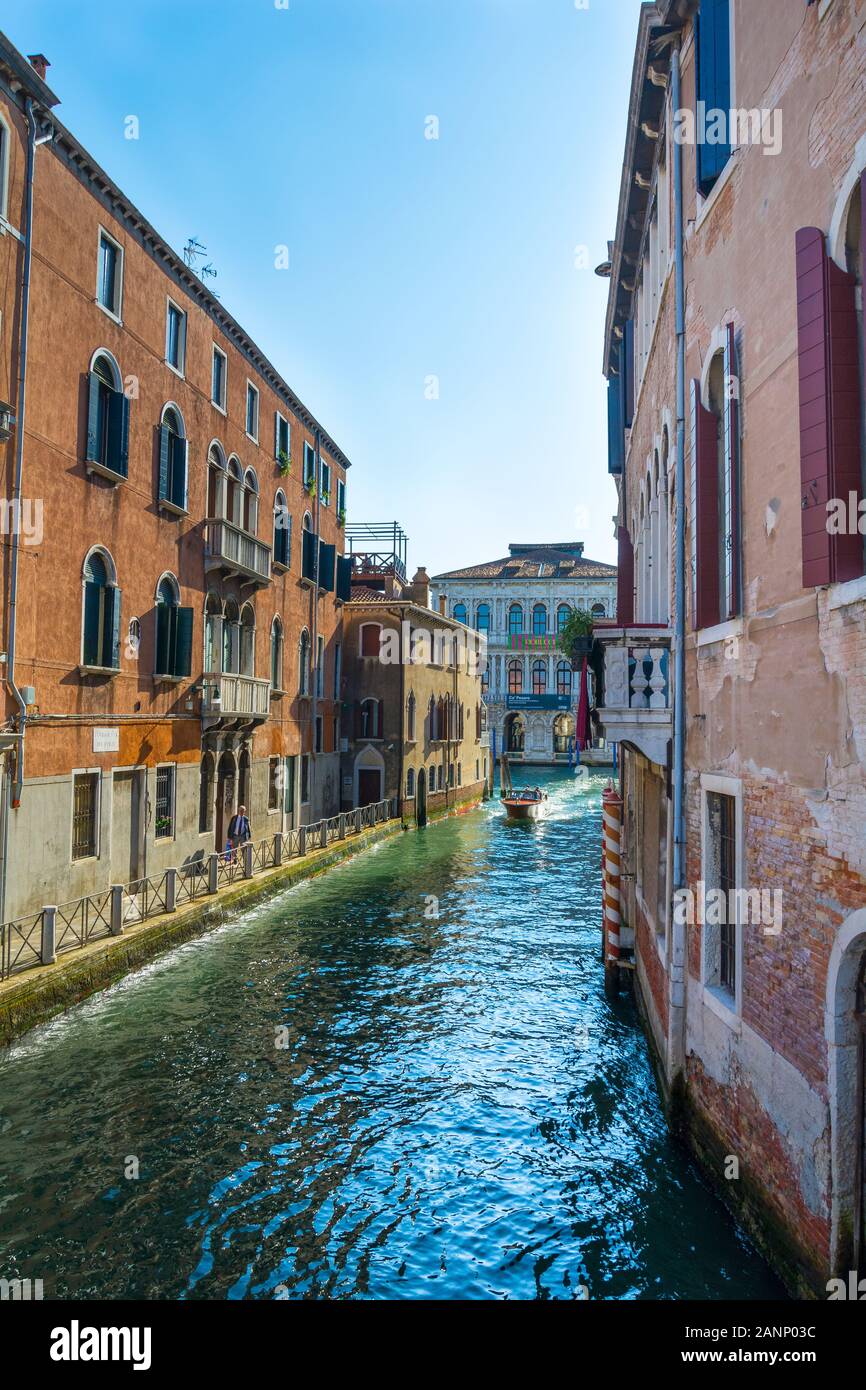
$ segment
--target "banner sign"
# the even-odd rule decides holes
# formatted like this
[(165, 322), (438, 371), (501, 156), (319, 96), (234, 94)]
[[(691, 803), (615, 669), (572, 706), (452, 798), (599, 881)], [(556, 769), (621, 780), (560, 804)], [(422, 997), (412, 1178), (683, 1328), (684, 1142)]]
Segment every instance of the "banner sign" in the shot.
[(546, 694), (542, 695), (528, 694), (509, 694), (506, 698), (506, 707), (511, 710), (568, 710), (570, 706), (570, 696), (564, 695)]
[(561, 651), (558, 645), (558, 636), (554, 634), (539, 635), (523, 634), (509, 634), (508, 648), (513, 651)]

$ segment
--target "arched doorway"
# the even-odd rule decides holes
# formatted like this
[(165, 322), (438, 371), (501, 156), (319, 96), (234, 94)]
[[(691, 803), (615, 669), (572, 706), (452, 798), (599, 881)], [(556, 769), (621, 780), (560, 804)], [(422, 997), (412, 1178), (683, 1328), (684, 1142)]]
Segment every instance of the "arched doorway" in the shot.
[(554, 752), (560, 755), (567, 754), (573, 745), (574, 737), (574, 717), (568, 713), (560, 713), (555, 717), (553, 726)]
[(373, 745), (367, 744), (355, 758), (354, 773), (354, 806), (360, 807), (383, 800), (385, 795), (384, 785), (385, 765), (382, 755)]
[(521, 714), (513, 713), (507, 716), (505, 723), (505, 750), (510, 753), (523, 753), (525, 746), (525, 720)]
[(227, 751), (222, 754), (219, 762), (217, 776), (217, 789), (215, 827), (215, 847), (218, 852), (224, 851), (229, 822), (234, 811), (236, 775), (236, 768), (233, 755)]
[(426, 825), (427, 821), (426, 790), (426, 771), (422, 768), (418, 773), (416, 787), (416, 826), (420, 828)]
[(241, 754), (239, 764), (239, 776), (238, 805), (245, 805), (248, 816), (251, 816), (251, 762), (249, 750), (245, 747)]
[(827, 979), (825, 1030), (828, 1048), (830, 1105), (830, 1137), (831, 1261), (833, 1274), (846, 1280), (850, 1271), (856, 1270), (860, 1278), (866, 1275), (866, 908), (853, 912), (840, 927), (832, 950)]

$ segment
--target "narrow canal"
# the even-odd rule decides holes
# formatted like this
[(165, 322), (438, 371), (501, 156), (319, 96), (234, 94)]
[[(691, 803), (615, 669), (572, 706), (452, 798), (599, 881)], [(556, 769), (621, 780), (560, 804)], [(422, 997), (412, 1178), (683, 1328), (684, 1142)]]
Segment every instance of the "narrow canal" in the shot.
[(599, 955), (599, 835), (602, 777), (540, 774), (550, 794), (548, 818), (533, 826), (507, 826), (495, 804), (388, 842), (173, 954), (27, 1038), (0, 1058), (0, 1277), (43, 1278), (45, 1298), (244, 1298), (305, 1297), (576, 1298), (584, 1285), (593, 1299), (781, 1297), (780, 1288), (666, 1132), (633, 1005), (604, 1001)]

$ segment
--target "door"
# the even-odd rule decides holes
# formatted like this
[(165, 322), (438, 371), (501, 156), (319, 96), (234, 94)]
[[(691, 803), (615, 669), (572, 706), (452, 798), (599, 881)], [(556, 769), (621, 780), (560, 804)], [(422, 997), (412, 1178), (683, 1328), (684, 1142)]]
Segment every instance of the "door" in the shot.
[(382, 800), (381, 787), (381, 771), (377, 769), (363, 769), (358, 770), (358, 806), (364, 806)]
[(218, 770), (215, 824), (215, 847), (217, 852), (223, 852), (226, 843), (228, 828), (234, 809), (235, 777), (235, 763), (230, 754), (224, 753), (221, 757)]
[(416, 824), (419, 828), (425, 826), (427, 822), (426, 803), (426, 774), (425, 769), (421, 769), (418, 774), (416, 788)]
[(140, 874), (141, 820), (141, 803), (142, 773), (137, 770), (114, 772), (112, 785), (111, 883), (128, 884), (137, 880)]

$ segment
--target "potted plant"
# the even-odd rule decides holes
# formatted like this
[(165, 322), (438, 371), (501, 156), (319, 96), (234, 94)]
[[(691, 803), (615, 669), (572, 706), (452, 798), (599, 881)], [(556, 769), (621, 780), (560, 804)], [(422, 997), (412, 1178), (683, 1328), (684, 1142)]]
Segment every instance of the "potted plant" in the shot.
[(344, 526), (346, 518), (346, 513), (344, 508), (340, 508), (337, 513), (337, 521), (339, 526)]
[(311, 476), (308, 480), (306, 486), (306, 491), (310, 497), (315, 497), (316, 483), (315, 476)]
[(281, 449), (277, 455), (278, 468), (280, 475), (284, 477), (288, 476), (291, 471), (292, 465), (292, 461), (290, 456), (286, 451)]
[(592, 647), (593, 616), (587, 609), (573, 608), (559, 634), (558, 644), (560, 648), (571, 661), (573, 667), (579, 668), (584, 657), (588, 655)]

